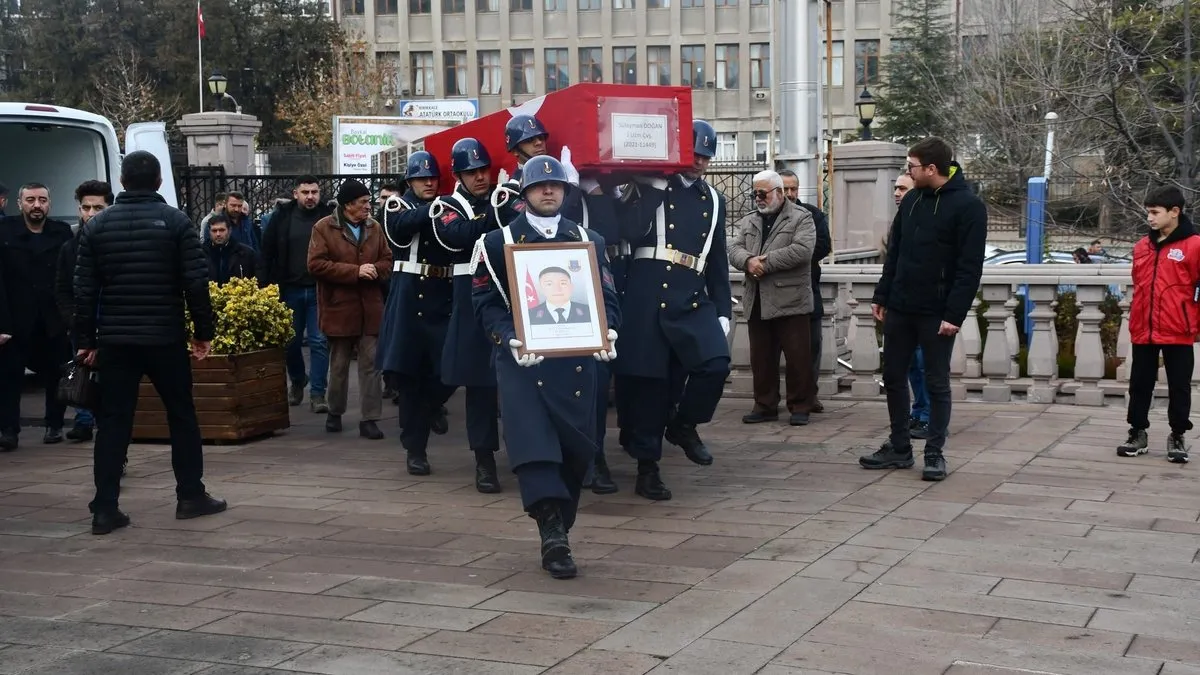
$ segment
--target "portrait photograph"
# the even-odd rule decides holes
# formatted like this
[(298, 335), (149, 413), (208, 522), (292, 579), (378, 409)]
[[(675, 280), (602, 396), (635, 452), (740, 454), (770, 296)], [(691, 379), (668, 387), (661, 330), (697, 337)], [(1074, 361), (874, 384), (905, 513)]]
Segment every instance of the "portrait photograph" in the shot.
[(513, 299), (514, 321), (519, 338), (526, 346), (521, 350), (549, 357), (587, 355), (608, 348), (606, 314), (604, 310), (594, 247), (589, 243), (570, 243), (510, 244), (505, 247), (510, 273), (510, 295)]

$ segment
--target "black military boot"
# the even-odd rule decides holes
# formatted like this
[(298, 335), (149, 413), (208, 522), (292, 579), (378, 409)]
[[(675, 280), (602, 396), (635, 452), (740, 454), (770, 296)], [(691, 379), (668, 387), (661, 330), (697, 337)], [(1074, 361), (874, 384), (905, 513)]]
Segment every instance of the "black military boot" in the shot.
[(448, 433), (449, 427), (447, 416), (447, 412), (444, 406), (441, 409), (435, 412), (430, 422), (430, 429), (432, 433), (439, 435), (444, 435)]
[(375, 421), (366, 420), (368, 421), (361, 421), (359, 425), (359, 430), (360, 436), (372, 440), (380, 440), (384, 438), (384, 435), (377, 425)]
[(539, 501), (530, 511), (530, 515), (537, 521), (541, 542), (542, 567), (555, 579), (569, 579), (577, 576), (577, 567), (572, 557), (566, 530), (559, 506), (551, 500)]
[(676, 421), (672, 421), (668, 426), (664, 436), (667, 441), (682, 448), (688, 459), (699, 465), (706, 466), (713, 464), (713, 458), (700, 438), (694, 424), (689, 424)]
[(431, 468), (425, 452), (416, 452), (408, 451), (406, 458), (406, 465), (407, 471), (410, 475), (419, 476), (426, 476), (431, 474)]
[(635, 485), (635, 494), (654, 501), (664, 501), (672, 499), (672, 493), (662, 482), (657, 462), (648, 460), (638, 460), (638, 473)]
[(593, 493), (603, 495), (616, 493), (619, 489), (617, 485), (613, 480), (604, 453), (598, 453), (595, 458), (593, 469), (593, 478), (590, 487)]
[(489, 450), (475, 450), (475, 457), (476, 464), (475, 471), (475, 485), (478, 492), (486, 494), (492, 494), (501, 492), (501, 486), (499, 481), (494, 452)]

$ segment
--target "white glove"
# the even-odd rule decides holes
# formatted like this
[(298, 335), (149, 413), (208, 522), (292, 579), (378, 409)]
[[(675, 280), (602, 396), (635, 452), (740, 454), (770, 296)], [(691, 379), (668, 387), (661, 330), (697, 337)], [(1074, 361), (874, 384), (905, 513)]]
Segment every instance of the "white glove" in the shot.
[(2, 345), (11, 340), (12, 336), (8, 334), (0, 334), (0, 345)]
[(668, 185), (667, 179), (659, 177), (660, 178), (653, 178), (641, 176), (637, 176), (634, 180), (639, 183), (650, 186), (659, 190), (665, 190)]
[(718, 319), (719, 323), (723, 332), (726, 337), (730, 334), (730, 320), (723, 316), (719, 316)]
[(531, 367), (540, 364), (546, 358), (532, 353), (527, 353), (523, 356), (519, 355), (518, 348), (523, 347), (523, 342), (516, 339), (510, 339), (509, 344), (514, 360), (519, 366), (526, 367)]
[(499, 172), (497, 181), (498, 185), (503, 185), (509, 181), (509, 174), (505, 169), (501, 168)]
[(569, 147), (563, 146), (560, 157), (560, 161), (567, 175), (568, 183), (577, 186), (580, 184), (580, 175), (571, 162), (571, 153)]
[(590, 178), (585, 179), (581, 179), (579, 183), (580, 189), (586, 194), (591, 194), (600, 188), (598, 181)]
[(605, 362), (609, 362), (615, 359), (617, 355), (615, 345), (618, 335), (615, 330), (609, 329), (607, 332), (607, 338), (610, 344), (608, 351), (602, 351), (592, 354), (597, 361)]

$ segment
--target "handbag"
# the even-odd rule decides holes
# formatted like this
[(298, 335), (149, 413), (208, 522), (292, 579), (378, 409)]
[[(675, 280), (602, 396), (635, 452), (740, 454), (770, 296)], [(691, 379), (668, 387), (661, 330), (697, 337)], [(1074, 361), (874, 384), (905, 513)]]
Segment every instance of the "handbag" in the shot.
[(58, 383), (57, 392), (57, 399), (61, 403), (83, 409), (94, 410), (98, 407), (98, 398), (99, 388), (95, 369), (85, 364), (72, 359), (61, 367), (61, 376)]

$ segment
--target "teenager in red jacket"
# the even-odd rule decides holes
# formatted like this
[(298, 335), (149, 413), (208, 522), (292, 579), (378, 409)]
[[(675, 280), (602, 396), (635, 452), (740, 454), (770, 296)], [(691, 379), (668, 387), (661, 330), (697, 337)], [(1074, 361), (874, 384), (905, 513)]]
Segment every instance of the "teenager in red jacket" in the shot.
[(1148, 414), (1157, 378), (1158, 360), (1161, 352), (1168, 384), (1168, 418), (1171, 431), (1167, 443), (1167, 460), (1176, 463), (1187, 463), (1188, 451), (1183, 435), (1194, 427), (1190, 421), (1191, 381), (1194, 366), (1193, 345), (1200, 331), (1200, 239), (1190, 220), (1182, 211), (1185, 204), (1181, 191), (1174, 187), (1162, 187), (1151, 192), (1144, 202), (1151, 232), (1134, 246), (1132, 272), (1134, 291), (1129, 318), (1132, 358), (1127, 419), (1131, 427), (1127, 441), (1117, 448), (1117, 454), (1123, 457), (1134, 457), (1148, 452), (1147, 430), (1149, 426)]

